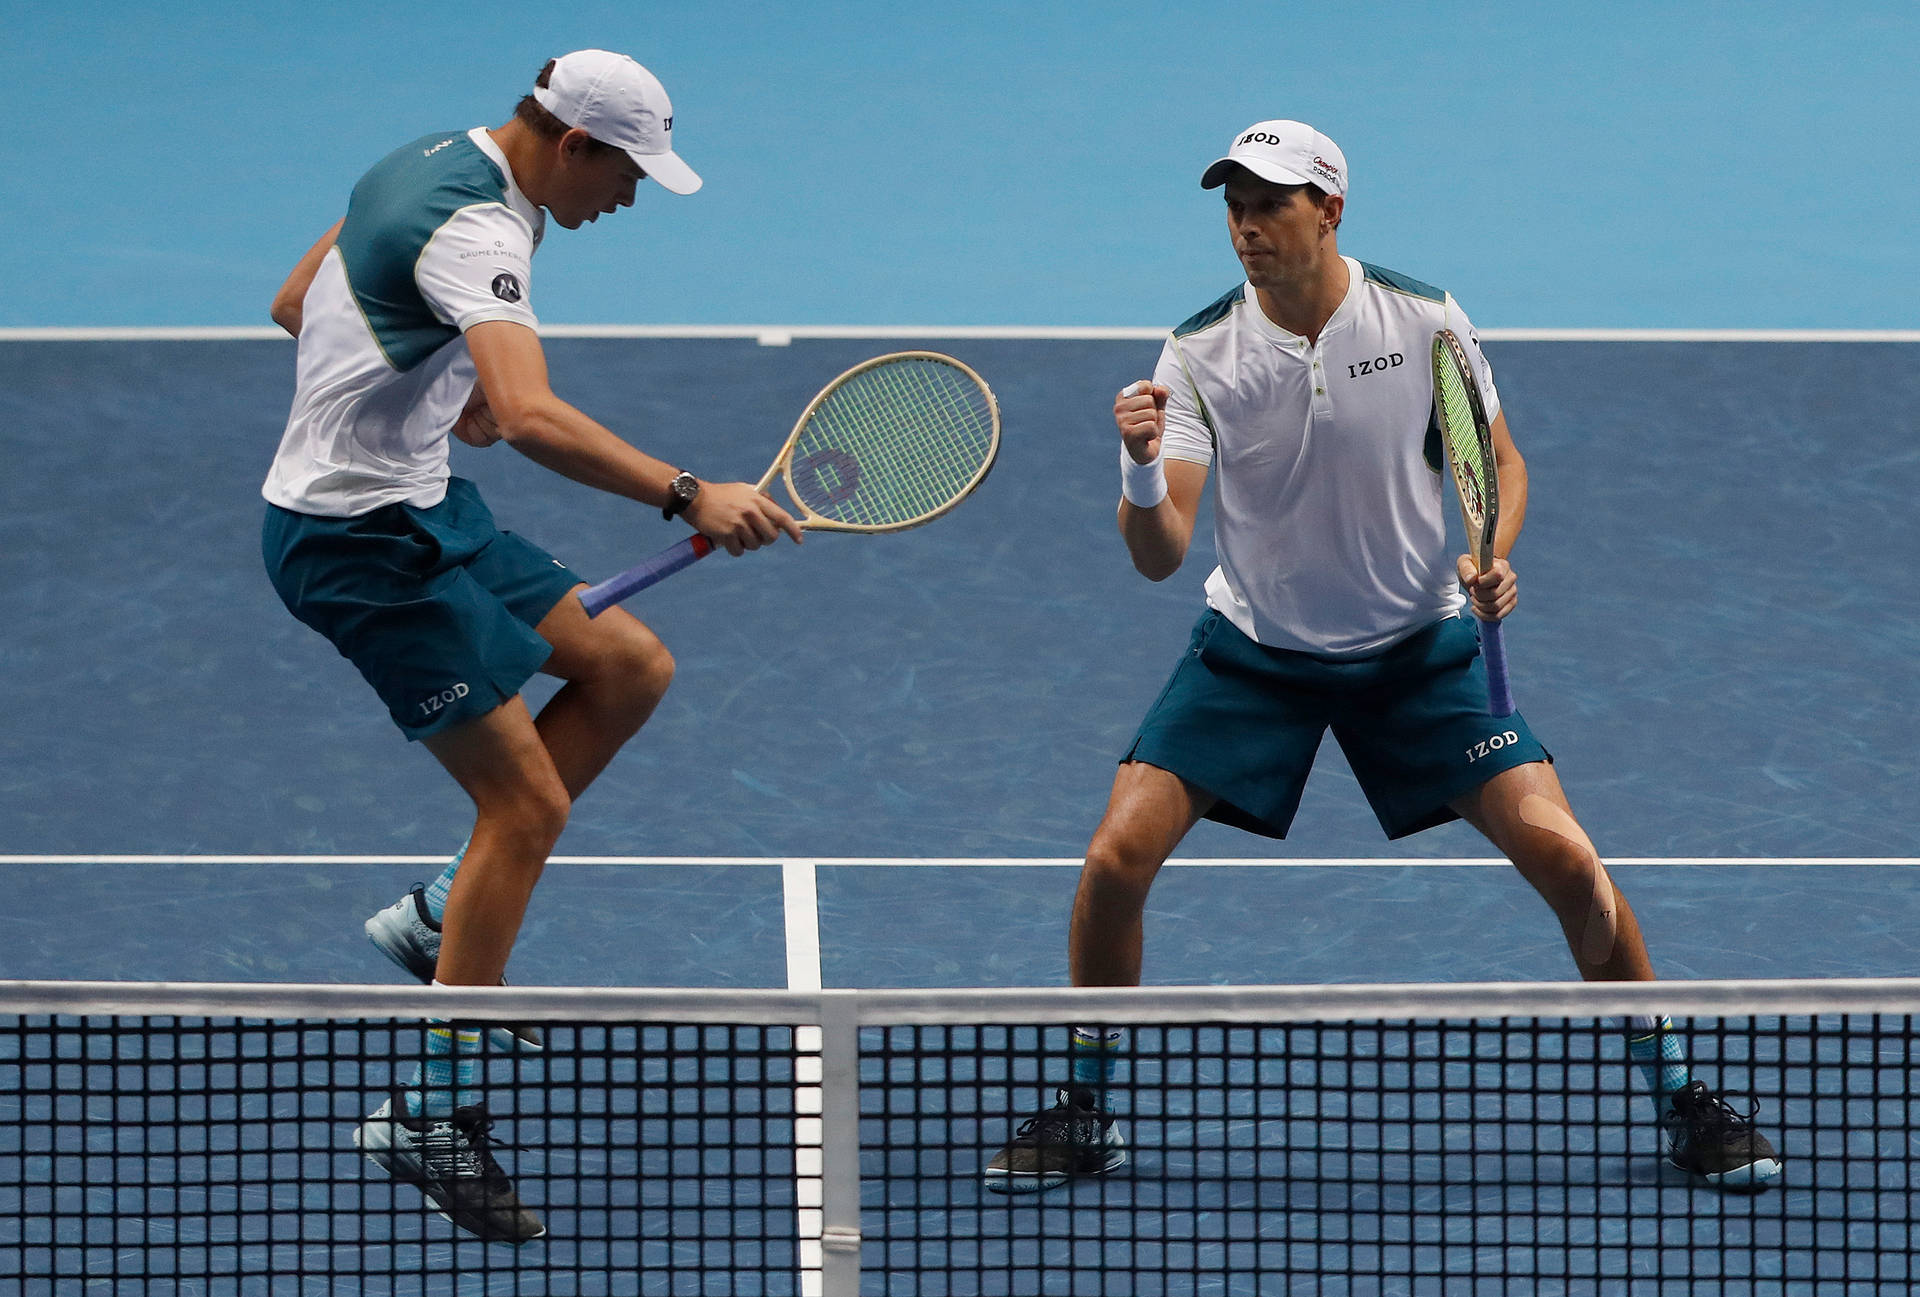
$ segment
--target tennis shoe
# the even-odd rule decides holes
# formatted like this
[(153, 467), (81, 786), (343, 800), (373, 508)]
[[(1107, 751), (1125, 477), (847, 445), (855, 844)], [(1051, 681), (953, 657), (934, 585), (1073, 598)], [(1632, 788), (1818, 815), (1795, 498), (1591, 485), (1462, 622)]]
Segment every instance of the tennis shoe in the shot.
[(1021, 1123), (1012, 1141), (991, 1160), (983, 1176), (988, 1190), (1005, 1193), (1037, 1192), (1061, 1184), (1074, 1177), (1104, 1174), (1127, 1161), (1125, 1137), (1114, 1117), (1100, 1109), (1091, 1090), (1076, 1086), (1056, 1091), (1056, 1104)]
[(456, 1108), (450, 1117), (406, 1117), (403, 1095), (395, 1093), (362, 1123), (355, 1132), (355, 1146), (397, 1181), (417, 1186), (444, 1219), (483, 1240), (521, 1244), (545, 1235), (544, 1223), (518, 1200), (510, 1181), (490, 1151), (491, 1118), (483, 1104)]
[[(416, 883), (405, 897), (367, 919), (363, 927), (370, 941), (386, 956), (422, 983), (429, 984), (434, 981), (441, 944), (441, 925), (432, 920), (422, 885)], [(494, 1045), (507, 1050), (540, 1051), (545, 1047), (541, 1029), (530, 1024), (511, 1024), (489, 1029)]]
[(1668, 1142), (1667, 1158), (1673, 1165), (1719, 1188), (1742, 1192), (1759, 1192), (1782, 1173), (1783, 1162), (1767, 1139), (1750, 1124), (1756, 1108), (1742, 1115), (1708, 1089), (1705, 1083), (1697, 1080), (1670, 1094), (1662, 1123)]

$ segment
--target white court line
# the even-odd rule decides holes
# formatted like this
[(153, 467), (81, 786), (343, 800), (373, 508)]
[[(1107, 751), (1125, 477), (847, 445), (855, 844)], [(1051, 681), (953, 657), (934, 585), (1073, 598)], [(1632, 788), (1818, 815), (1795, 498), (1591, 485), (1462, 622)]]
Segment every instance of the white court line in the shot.
[[(760, 325), (548, 325), (539, 330), (547, 338), (682, 339), (748, 339), (765, 346), (785, 346), (797, 339), (955, 339), (1099, 341), (1160, 341), (1168, 330), (1158, 326)], [(1480, 338), (1491, 341), (1712, 342), (1833, 342), (1920, 343), (1920, 329), (1777, 329), (1514, 327), (1477, 329)], [(0, 342), (95, 341), (292, 341), (276, 326), (243, 326), (61, 326), (0, 328)]]
[[(811, 941), (813, 988), (819, 988), (819, 935), (812, 891), (816, 867), (975, 868), (1080, 867), (1081, 858), (1002, 857), (798, 857), (594, 856), (553, 856), (548, 865), (659, 867), (682, 866), (781, 868), (787, 900), (789, 987), (801, 989), (795, 978), (795, 924), (802, 921), (809, 929), (799, 939)], [(344, 855), (0, 854), (0, 866), (126, 864), (179, 865), (445, 865), (443, 855)], [(1284, 868), (1466, 868), (1511, 867), (1503, 857), (1396, 858), (1231, 858), (1181, 857), (1168, 861), (1168, 867)], [(1717, 857), (1699, 856), (1631, 857), (1606, 856), (1608, 864), (1658, 866), (1842, 866), (1920, 867), (1920, 857)], [(796, 920), (793, 889), (805, 887), (807, 919)], [(796, 881), (804, 869), (805, 883)]]
[(816, 884), (816, 862), (808, 860), (787, 860), (781, 861), (786, 943), (787, 988), (796, 991), (817, 991), (822, 989), (821, 951)]
[[(824, 1035), (820, 1025), (799, 1025), (794, 1028), (795, 1083), (794, 1112), (796, 1234), (801, 1297), (822, 1297), (825, 1285), (824, 1212)], [(787, 986), (790, 991), (818, 992), (822, 985), (821, 956), (815, 863), (803, 860), (783, 860), (781, 865), (786, 955)]]

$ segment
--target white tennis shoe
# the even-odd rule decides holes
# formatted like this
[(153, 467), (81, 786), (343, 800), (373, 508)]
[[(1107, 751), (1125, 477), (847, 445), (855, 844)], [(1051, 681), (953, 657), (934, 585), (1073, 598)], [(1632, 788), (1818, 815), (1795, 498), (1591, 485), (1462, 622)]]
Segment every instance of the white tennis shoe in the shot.
[[(423, 984), (434, 982), (441, 942), (441, 928), (432, 918), (426, 902), (423, 885), (415, 884), (406, 896), (367, 919), (363, 927), (369, 939), (382, 953)], [(545, 1045), (540, 1028), (529, 1024), (512, 1024), (490, 1028), (490, 1035), (496, 1047), (522, 1051), (542, 1051)]]

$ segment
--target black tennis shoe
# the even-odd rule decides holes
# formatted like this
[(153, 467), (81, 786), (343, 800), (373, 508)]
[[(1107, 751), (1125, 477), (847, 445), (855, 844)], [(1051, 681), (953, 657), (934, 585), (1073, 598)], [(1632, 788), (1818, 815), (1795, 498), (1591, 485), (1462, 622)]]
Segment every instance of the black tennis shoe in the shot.
[(1662, 1123), (1668, 1142), (1667, 1158), (1673, 1165), (1717, 1187), (1740, 1192), (1759, 1192), (1782, 1173), (1783, 1162), (1767, 1139), (1753, 1128), (1751, 1121), (1757, 1108), (1741, 1114), (1710, 1091), (1704, 1082), (1696, 1080), (1670, 1095)]
[(1057, 1090), (1055, 1106), (1032, 1116), (1019, 1126), (1012, 1141), (992, 1158), (984, 1174), (986, 1188), (998, 1192), (1032, 1192), (1054, 1187), (1074, 1177), (1103, 1174), (1127, 1161), (1125, 1139), (1114, 1117), (1100, 1109), (1091, 1090), (1078, 1086)]
[(355, 1130), (355, 1142), (364, 1154), (398, 1181), (417, 1186), (447, 1221), (483, 1240), (521, 1244), (543, 1236), (547, 1231), (541, 1219), (521, 1204), (508, 1177), (489, 1150), (491, 1119), (483, 1104), (457, 1108), (450, 1117), (407, 1117), (404, 1096), (396, 1092)]

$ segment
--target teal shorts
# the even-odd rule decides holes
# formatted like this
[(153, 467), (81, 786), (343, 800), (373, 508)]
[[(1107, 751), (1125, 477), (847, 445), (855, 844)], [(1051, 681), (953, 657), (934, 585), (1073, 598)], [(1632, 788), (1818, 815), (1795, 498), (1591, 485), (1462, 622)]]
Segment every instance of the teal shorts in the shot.
[(265, 566), (279, 596), (295, 617), (327, 638), (360, 671), (386, 705), (395, 724), (413, 741), (487, 713), (514, 696), (547, 660), (552, 648), (533, 628), (581, 581), (554, 557), (513, 533), (500, 531), (473, 483), (455, 476), (442, 503), (425, 509), (398, 503), (352, 518), (316, 517), (269, 505), (261, 536)]
[(1447, 804), (1512, 766), (1551, 759), (1518, 714), (1496, 719), (1488, 714), (1485, 673), (1472, 623), (1462, 616), (1440, 621), (1377, 655), (1356, 659), (1333, 659), (1262, 646), (1216, 611), (1209, 610), (1194, 627), (1189, 649), (1145, 718), (1123, 762), (1138, 761), (1170, 771), (1218, 799), (1208, 818), (1274, 838), (1284, 838), (1297, 810), (1321, 738), (1331, 728), (1388, 839), (1396, 839), (1458, 818)]

